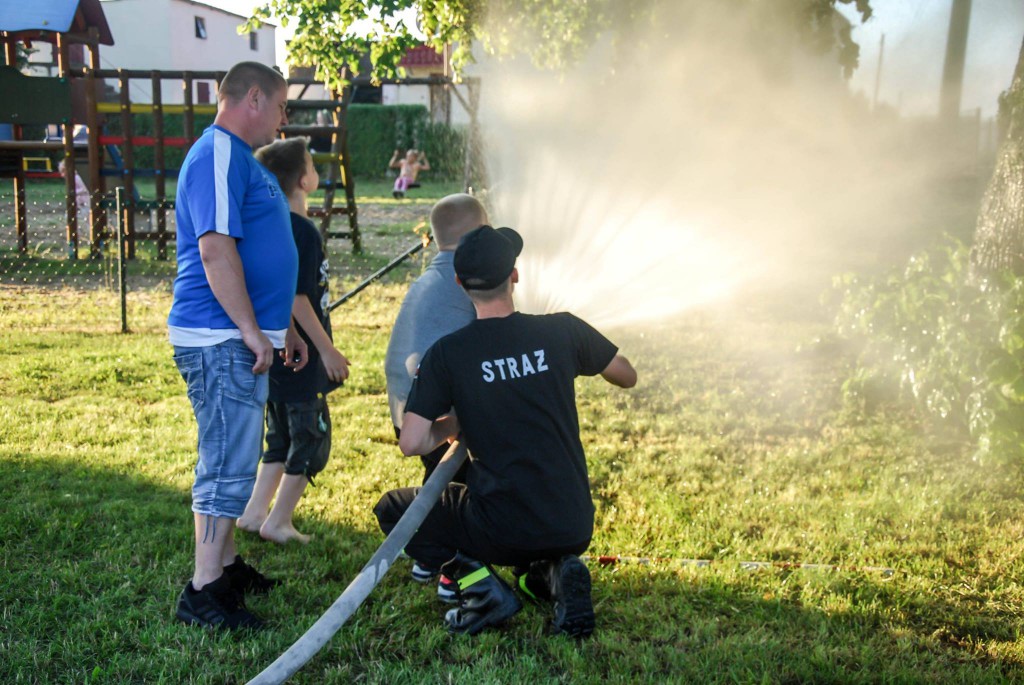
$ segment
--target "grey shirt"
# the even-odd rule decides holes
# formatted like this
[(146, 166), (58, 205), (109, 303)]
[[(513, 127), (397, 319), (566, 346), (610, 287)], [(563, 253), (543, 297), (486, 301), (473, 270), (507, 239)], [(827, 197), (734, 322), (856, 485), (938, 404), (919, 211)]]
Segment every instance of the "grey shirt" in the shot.
[(475, 310), (469, 297), (456, 281), (453, 263), (455, 253), (442, 251), (437, 254), (422, 275), (412, 283), (404, 299), (394, 325), (385, 357), (385, 369), (389, 407), (394, 425), (400, 429), (412, 381), (422, 356), (431, 345), (442, 337), (463, 327), (476, 319)]

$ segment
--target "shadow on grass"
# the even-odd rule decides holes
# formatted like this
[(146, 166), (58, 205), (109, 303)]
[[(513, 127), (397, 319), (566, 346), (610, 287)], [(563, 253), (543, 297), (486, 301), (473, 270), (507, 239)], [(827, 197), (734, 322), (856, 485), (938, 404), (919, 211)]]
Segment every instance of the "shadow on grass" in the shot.
[[(598, 613), (598, 641), (604, 654), (595, 663), (631, 660), (647, 667), (631, 675), (639, 680), (654, 674), (671, 674), (674, 682), (1009, 682), (1024, 676), (1021, 661), (991, 648), (991, 640), (1012, 646), (1020, 624), (1009, 611), (995, 609), (972, 615), (963, 607), (934, 597), (906, 600), (898, 579), (886, 581), (859, 575), (819, 574), (796, 571), (741, 571), (731, 574), (707, 569), (686, 574), (608, 567), (594, 573)], [(613, 630), (618, 634), (613, 641), (603, 637)]]
[(241, 531), (235, 533), (239, 552), (258, 569), (284, 582), (267, 596), (248, 599), (250, 609), (269, 620), (272, 629), (249, 641), (182, 625), (174, 617), (176, 598), (192, 572), (193, 542), (190, 492), (141, 478), (127, 470), (98, 468), (77, 463), (60, 454), (8, 454), (0, 453), (0, 487), (7, 501), (18, 505), (0, 509), (0, 605), (3, 609), (3, 637), (0, 641), (0, 682), (187, 682), (183, 674), (209, 673), (214, 681), (235, 681), (240, 672), (258, 672), (254, 664), (269, 663), (318, 618), (354, 577), (381, 541), (382, 536), (304, 516), (300, 505), (296, 518), (297, 527), (316, 536), (311, 545), (278, 546)]

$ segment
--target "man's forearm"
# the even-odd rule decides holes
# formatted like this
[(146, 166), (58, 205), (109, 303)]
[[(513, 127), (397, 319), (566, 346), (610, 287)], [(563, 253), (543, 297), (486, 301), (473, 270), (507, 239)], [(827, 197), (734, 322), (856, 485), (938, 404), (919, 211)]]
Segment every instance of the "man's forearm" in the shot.
[(416, 414), (407, 412), (404, 416), (399, 442), (401, 451), (407, 456), (427, 454), (447, 440), (456, 436), (459, 431), (459, 422), (453, 413), (432, 422)]
[[(202, 261), (211, 290), (219, 303), (232, 321), (243, 334), (259, 330), (252, 304), (245, 283), (244, 270), (232, 237), (216, 235), (202, 238), (200, 242)], [(231, 241), (229, 245), (224, 241)]]

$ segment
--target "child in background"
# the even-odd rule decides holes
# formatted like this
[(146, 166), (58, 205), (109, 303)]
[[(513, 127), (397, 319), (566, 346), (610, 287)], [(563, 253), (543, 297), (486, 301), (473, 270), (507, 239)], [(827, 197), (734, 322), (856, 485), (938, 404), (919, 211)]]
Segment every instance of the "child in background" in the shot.
[[(75, 170), (75, 189), (76, 205), (79, 211), (88, 210), (90, 202), (91, 195), (88, 188), (85, 184), (80, 175)], [(66, 175), (65, 168), (66, 170), (65, 160), (61, 160), (58, 165), (58, 171), (62, 176)]]
[[(349, 360), (333, 345), (329, 315), (325, 311), (328, 301), (328, 264), (320, 232), (307, 216), (307, 196), (320, 182), (304, 137), (277, 141), (256, 151), (256, 159), (275, 175), (290, 205), (292, 228), (299, 256), (299, 275), (292, 315), (309, 348), (309, 360), (305, 368), (297, 372), (285, 367), (283, 358), (276, 358), (270, 372), (270, 386), (266, 420), (266, 446), (252, 495), (237, 525), (241, 529), (258, 533), (264, 539), (283, 544), (291, 540), (308, 543), (311, 538), (297, 531), (292, 522), (293, 512), (306, 486), (325, 466), (331, 447), (331, 426), (326, 395), (348, 377)], [(274, 504), (268, 515), (268, 508), (273, 498)]]
[(425, 154), (414, 149), (409, 149), (404, 158), (399, 159), (400, 151), (396, 148), (389, 163), (389, 168), (401, 169), (394, 185), (393, 197), (397, 199), (404, 198), (405, 192), (410, 188), (418, 187), (417, 178), (420, 171), (430, 170), (430, 166)]

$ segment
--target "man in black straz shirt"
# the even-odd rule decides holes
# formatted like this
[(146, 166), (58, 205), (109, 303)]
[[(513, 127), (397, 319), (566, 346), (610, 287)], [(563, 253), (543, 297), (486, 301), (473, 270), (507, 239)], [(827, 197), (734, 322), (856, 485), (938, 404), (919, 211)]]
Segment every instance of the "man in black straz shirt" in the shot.
[[(444, 618), (450, 632), (473, 634), (511, 618), (521, 607), (521, 602), (490, 565), (514, 566), (518, 586), (527, 596), (554, 602), (553, 632), (583, 637), (595, 629), (589, 572), (578, 556), (588, 548), (593, 532), (594, 512), (575, 402), (574, 378), (599, 374), (612, 384), (628, 389), (636, 384), (636, 372), (614, 344), (582, 320), (568, 313), (533, 316), (514, 311), (513, 290), (519, 276), (514, 264), (524, 242), (513, 229), (482, 226), (462, 237), (453, 259), (457, 278), (472, 299), (478, 319), (437, 341), (423, 357), (407, 403), (399, 445), (405, 455), (425, 454), (461, 432), (472, 459), (465, 485), (450, 483), (405, 550), (418, 563), (438, 567), (457, 583), (459, 608), (450, 610)], [(402, 488), (385, 493), (374, 510), (383, 531), (390, 533), (420, 488)]]

